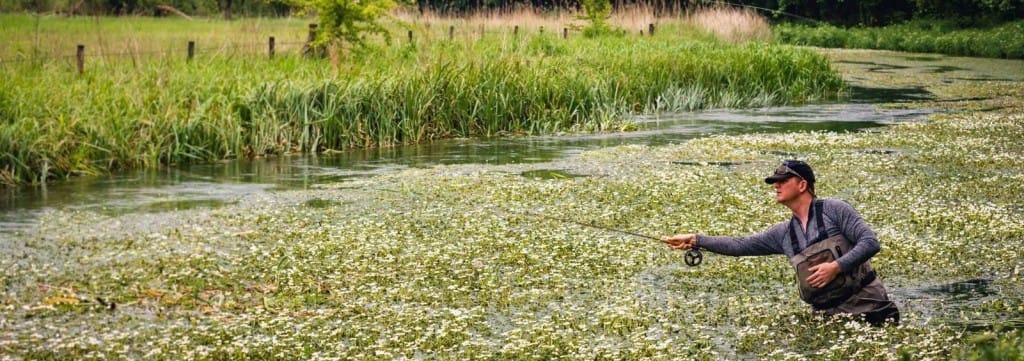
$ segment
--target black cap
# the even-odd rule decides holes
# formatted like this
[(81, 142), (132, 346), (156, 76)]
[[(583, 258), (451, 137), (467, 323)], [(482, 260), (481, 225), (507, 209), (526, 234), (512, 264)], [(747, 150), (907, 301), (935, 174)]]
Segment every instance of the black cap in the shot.
[(766, 183), (770, 184), (787, 179), (792, 176), (796, 176), (801, 178), (813, 185), (815, 181), (815, 176), (811, 167), (805, 162), (798, 160), (784, 160), (780, 166), (776, 168), (773, 174), (765, 179)]

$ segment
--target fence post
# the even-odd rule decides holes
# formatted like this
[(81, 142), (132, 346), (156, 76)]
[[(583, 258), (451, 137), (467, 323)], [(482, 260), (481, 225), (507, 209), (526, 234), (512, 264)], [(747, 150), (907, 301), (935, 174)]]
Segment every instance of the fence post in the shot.
[(78, 44), (76, 50), (77, 68), (80, 75), (84, 73), (85, 46), (81, 44)]
[(194, 57), (195, 49), (195, 42), (193, 41), (188, 41), (187, 62), (191, 62)]
[(307, 41), (302, 50), (302, 55), (307, 57), (310, 56), (318, 56), (322, 57), (324, 54), (321, 49), (314, 48), (314, 43), (316, 39), (316, 35), (318, 24), (314, 23), (309, 24), (309, 31)]
[(275, 53), (275, 37), (271, 36), (270, 38), (269, 36), (268, 47), (268, 56), (269, 58), (273, 58)]
[(567, 39), (568, 35), (568, 28), (563, 28), (563, 39)]
[(454, 38), (454, 25), (451, 25), (449, 28), (449, 40), (453, 40)]
[(409, 30), (407, 33), (408, 41), (410, 45), (413, 45), (413, 41), (414, 39), (412, 30)]
[(653, 36), (655, 29), (655, 25), (652, 23), (650, 23), (648, 29), (648, 34), (649, 36)]
[(518, 35), (519, 27), (520, 26), (516, 25), (514, 27), (513, 35)]

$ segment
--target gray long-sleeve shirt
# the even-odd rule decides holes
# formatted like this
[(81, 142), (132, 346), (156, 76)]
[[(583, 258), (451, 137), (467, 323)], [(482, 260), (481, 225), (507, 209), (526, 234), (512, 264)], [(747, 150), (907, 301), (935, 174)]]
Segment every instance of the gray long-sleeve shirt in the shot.
[[(777, 224), (761, 233), (740, 237), (697, 235), (697, 246), (716, 253), (734, 256), (749, 256), (782, 254), (790, 258), (808, 245), (808, 240), (816, 240), (819, 232), (818, 224), (821, 220), (816, 219), (815, 201), (811, 203), (806, 231), (801, 230), (800, 221), (794, 216), (788, 221)], [(880, 245), (873, 231), (856, 210), (843, 200), (823, 199), (822, 206), (822, 215), (827, 235), (843, 234), (853, 245), (852, 249), (837, 260), (843, 272), (847, 272), (869, 259), (880, 251)], [(790, 240), (791, 236), (790, 227), (794, 227), (799, 250), (794, 251)]]

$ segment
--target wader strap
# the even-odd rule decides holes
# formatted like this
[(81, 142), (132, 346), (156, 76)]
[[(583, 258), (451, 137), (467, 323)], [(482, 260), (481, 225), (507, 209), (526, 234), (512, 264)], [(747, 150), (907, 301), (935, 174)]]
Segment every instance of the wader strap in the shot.
[[(829, 237), (828, 236), (824, 223), (823, 212), (823, 200), (817, 199), (813, 202), (814, 214), (815, 220), (818, 226), (818, 235), (816, 239), (808, 242), (808, 246), (821, 241)], [(790, 232), (791, 244), (794, 254), (800, 253), (801, 249), (799, 249), (796, 232), (792, 220), (790, 223)]]

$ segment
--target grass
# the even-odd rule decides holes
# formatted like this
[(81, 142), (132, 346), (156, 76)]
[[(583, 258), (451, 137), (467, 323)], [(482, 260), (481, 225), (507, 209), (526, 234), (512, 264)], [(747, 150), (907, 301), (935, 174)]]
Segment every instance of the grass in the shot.
[(0, 44), (0, 61), (19, 63), (47, 63), (54, 59), (70, 62), (74, 59), (77, 44), (86, 45), (88, 62), (105, 61), (124, 64), (123, 60), (138, 61), (132, 65), (138, 66), (156, 59), (167, 58), (178, 60), (185, 58), (188, 41), (194, 41), (200, 53), (266, 54), (269, 36), (274, 36), (280, 53), (297, 52), (308, 35), (308, 21), (300, 18), (252, 18), (229, 21), (209, 19), (186, 20), (179, 18), (130, 17), (124, 18), (98, 17), (71, 17), (50, 15), (0, 14), (0, 32), (3, 40)]
[[(358, 51), (347, 50), (327, 60), (305, 59), (283, 52), (273, 59), (253, 54), (243, 46), (223, 45), (202, 50), (192, 62), (185, 62), (183, 52), (150, 54), (148, 49), (179, 47), (189, 30), (209, 36), (198, 43), (250, 44), (273, 30), (289, 33), (288, 39), (305, 29), (298, 20), (255, 20), (225, 23), (167, 19), (101, 18), (66, 20), (7, 16), (12, 30), (3, 32), (17, 50), (4, 52), (3, 74), (8, 81), (0, 93), (0, 181), (5, 184), (33, 183), (112, 170), (302, 152), (317, 152), (424, 142), (449, 137), (484, 137), (525, 134), (550, 134), (563, 131), (602, 131), (630, 129), (630, 114), (718, 107), (750, 107), (810, 101), (835, 96), (843, 84), (825, 58), (810, 51), (756, 43), (733, 45), (705, 36), (688, 39), (696, 31), (684, 23), (665, 23), (653, 37), (561, 38), (558, 32), (523, 27), (522, 33), (488, 27), (485, 22), (462, 28), (459, 38), (448, 39), (444, 21), (428, 18), (394, 23), (415, 33), (412, 43), (404, 39)], [(71, 60), (40, 61), (47, 58), (28, 54), (58, 54), (70, 44), (92, 38), (100, 39), (100, 51), (112, 50), (116, 56), (88, 57), (85, 74), (76, 74)], [(166, 32), (181, 23), (184, 31)]]
[(706, 32), (713, 34), (717, 37), (732, 42), (759, 41), (766, 41), (771, 38), (772, 30), (766, 19), (757, 14), (755, 10), (747, 8), (739, 9), (724, 7), (712, 7), (708, 8), (702, 8), (687, 14), (687, 22)]
[(783, 43), (835, 48), (853, 48), (876, 49), (964, 56), (1018, 59), (1024, 59), (1024, 21), (1018, 21), (983, 29), (959, 29), (938, 21), (922, 21), (876, 28), (855, 28), (845, 29), (829, 26), (781, 25), (775, 28), (777, 40)]
[[(855, 133), (807, 132), (706, 137), (664, 147), (620, 146), (587, 152), (573, 159), (542, 164), (466, 165), (413, 169), (304, 190), (245, 195), (220, 208), (114, 215), (80, 209), (50, 210), (33, 229), (5, 236), (0, 254), (0, 359), (148, 359), (154, 360), (319, 359), (699, 359), (873, 360), (992, 359), (1019, 354), (1021, 339), (1017, 328), (1024, 317), (1024, 259), (1018, 249), (1024, 234), (1021, 132), (1024, 128), (1020, 82), (985, 82), (951, 96), (961, 98), (968, 93), (983, 100), (945, 103), (950, 112), (922, 121)], [(523, 215), (534, 211), (655, 236), (687, 231), (739, 235), (762, 230), (789, 215), (768, 196), (762, 179), (782, 155), (808, 159), (820, 177), (819, 195), (847, 199), (877, 231), (884, 250), (871, 260), (904, 312), (902, 326), (875, 328), (850, 320), (817, 318), (798, 300), (790, 268), (782, 257), (734, 258), (707, 254), (700, 268), (683, 266), (683, 255), (655, 242)], [(987, 276), (994, 294), (964, 297), (932, 292), (938, 285)], [(520, 175), (540, 168), (589, 176), (545, 179)]]

